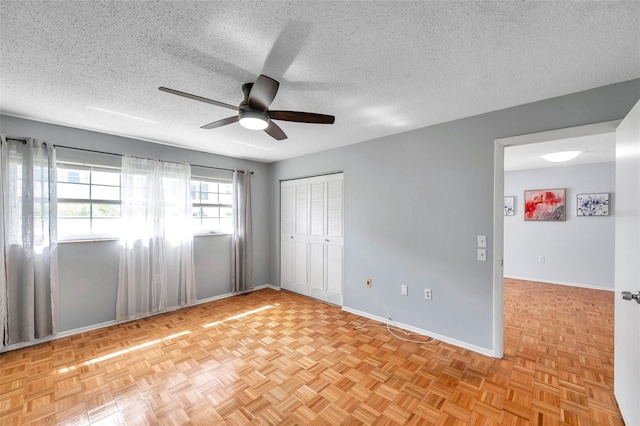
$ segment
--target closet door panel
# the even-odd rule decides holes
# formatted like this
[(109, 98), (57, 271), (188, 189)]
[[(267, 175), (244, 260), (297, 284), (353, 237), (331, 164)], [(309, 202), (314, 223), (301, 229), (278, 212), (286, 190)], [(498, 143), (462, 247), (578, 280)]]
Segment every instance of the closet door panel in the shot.
[[(308, 287), (308, 241), (294, 241), (294, 284), (298, 287)], [(308, 294), (307, 290), (304, 294)]]
[(331, 178), (326, 182), (327, 190), (327, 235), (333, 237), (343, 237), (343, 183), (342, 174), (339, 178)]
[(295, 185), (295, 234), (302, 235), (307, 235), (309, 230), (308, 223), (308, 214), (309, 208), (308, 189), (309, 185), (306, 183), (300, 183)]
[(294, 261), (294, 243), (292, 239), (288, 238), (281, 238), (281, 286), (285, 289), (292, 290), (292, 287), (294, 279), (294, 273), (293, 269)]
[(310, 220), (311, 224), (310, 235), (323, 236), (325, 228), (325, 185), (323, 181), (317, 181), (310, 184)]
[(281, 234), (291, 235), (294, 234), (294, 229), (295, 207), (294, 203), (295, 197), (295, 187), (292, 185), (288, 185), (282, 184), (281, 189)]
[(310, 266), (309, 270), (310, 274), (309, 276), (310, 296), (324, 300), (325, 284), (325, 249), (322, 240), (319, 242), (312, 242), (309, 244), (310, 250)]
[(327, 272), (327, 301), (338, 304), (342, 304), (343, 269), (343, 249), (342, 245), (334, 244), (327, 244), (326, 270)]

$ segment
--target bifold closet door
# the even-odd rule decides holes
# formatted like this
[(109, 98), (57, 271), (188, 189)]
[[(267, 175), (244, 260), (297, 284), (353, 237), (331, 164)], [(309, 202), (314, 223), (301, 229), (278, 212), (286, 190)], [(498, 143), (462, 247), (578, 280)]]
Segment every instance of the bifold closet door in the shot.
[(343, 260), (343, 174), (334, 174), (281, 182), (281, 284), (282, 288), (332, 303), (342, 305)]
[(308, 185), (302, 182), (289, 181), (281, 183), (281, 288), (299, 293), (308, 295), (308, 197)]

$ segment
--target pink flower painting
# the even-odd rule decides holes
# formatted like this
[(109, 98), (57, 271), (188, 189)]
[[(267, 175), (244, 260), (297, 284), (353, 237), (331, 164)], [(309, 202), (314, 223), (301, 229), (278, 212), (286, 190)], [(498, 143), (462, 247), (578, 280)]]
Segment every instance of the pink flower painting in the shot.
[(526, 190), (524, 196), (524, 209), (526, 221), (565, 221), (565, 189), (549, 189), (547, 190)]

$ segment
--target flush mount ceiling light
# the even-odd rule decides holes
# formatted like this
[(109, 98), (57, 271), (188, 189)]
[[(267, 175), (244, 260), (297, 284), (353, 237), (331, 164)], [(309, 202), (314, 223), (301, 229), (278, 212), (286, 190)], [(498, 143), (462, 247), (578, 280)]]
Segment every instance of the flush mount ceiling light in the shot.
[(269, 119), (267, 115), (259, 111), (244, 110), (240, 107), (239, 116), (239, 124), (248, 129), (255, 130), (263, 130), (268, 127)]
[(543, 156), (544, 159), (551, 162), (565, 162), (573, 159), (580, 155), (582, 151), (566, 151), (562, 152), (549, 153)]

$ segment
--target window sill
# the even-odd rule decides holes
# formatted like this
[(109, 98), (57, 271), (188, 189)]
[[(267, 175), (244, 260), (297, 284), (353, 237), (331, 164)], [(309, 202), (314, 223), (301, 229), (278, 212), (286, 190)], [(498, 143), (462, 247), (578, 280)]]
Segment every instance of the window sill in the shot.
[(118, 241), (120, 237), (78, 237), (74, 238), (70, 238), (58, 240), (58, 244), (75, 243), (95, 242)]
[[(78, 236), (76, 237), (70, 237), (63, 239), (58, 240), (58, 244), (75, 243), (95, 242), (118, 241), (120, 240), (120, 237), (112, 236)], [(201, 233), (194, 233), (192, 237), (220, 236), (231, 236), (231, 233), (204, 232)]]

